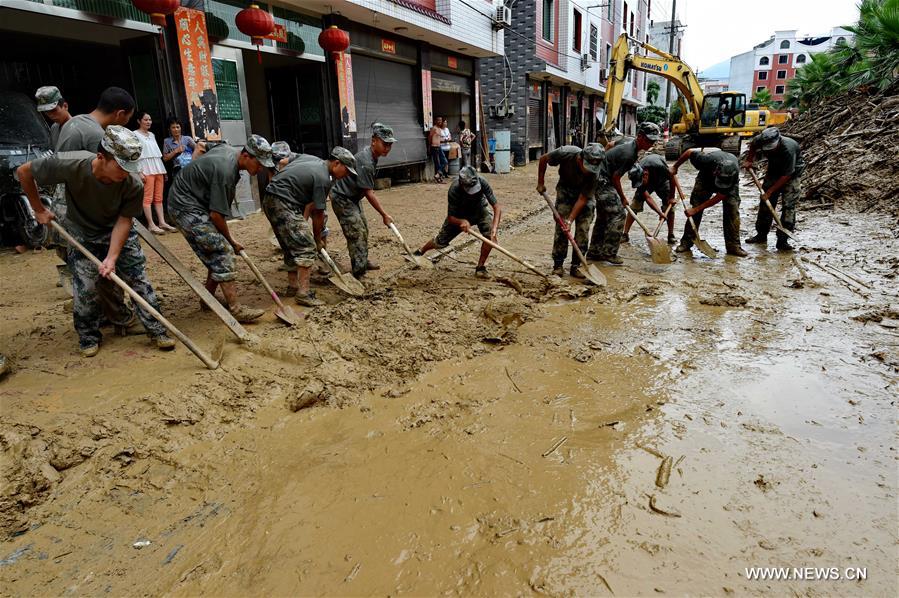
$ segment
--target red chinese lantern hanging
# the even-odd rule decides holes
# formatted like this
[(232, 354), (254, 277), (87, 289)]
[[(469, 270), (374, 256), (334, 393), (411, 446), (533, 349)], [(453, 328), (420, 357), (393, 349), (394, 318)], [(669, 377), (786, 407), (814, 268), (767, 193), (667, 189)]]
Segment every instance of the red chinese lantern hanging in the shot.
[[(149, 14), (151, 23), (164, 29), (166, 26), (166, 16), (173, 14), (180, 5), (180, 0), (132, 0), (133, 5), (140, 11)], [(164, 47), (164, 36), (160, 30), (159, 42), (161, 48)]]
[(250, 37), (253, 44), (257, 46), (257, 55), (259, 63), (261, 64), (261, 55), (259, 48), (263, 42), (263, 38), (272, 34), (274, 30), (274, 17), (268, 12), (259, 8), (258, 4), (251, 4), (248, 8), (244, 9), (237, 14), (235, 21), (238, 28), (242, 33)]
[[(335, 55), (346, 50), (350, 44), (349, 34), (336, 26), (332, 26), (322, 31), (318, 38), (319, 45), (326, 51), (333, 53)], [(334, 56), (335, 61), (338, 58)]]

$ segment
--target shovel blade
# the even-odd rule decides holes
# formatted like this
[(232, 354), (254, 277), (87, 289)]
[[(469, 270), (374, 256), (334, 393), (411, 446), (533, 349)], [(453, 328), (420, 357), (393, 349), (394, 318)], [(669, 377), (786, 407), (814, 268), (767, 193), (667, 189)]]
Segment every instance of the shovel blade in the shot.
[(651, 237), (647, 237), (647, 243), (649, 248), (652, 261), (658, 264), (668, 264), (672, 263), (672, 259), (669, 246), (663, 241)]
[(404, 256), (406, 260), (415, 265), (416, 268), (427, 269), (433, 269), (435, 266), (430, 260), (423, 256), (416, 256), (408, 254)]
[(364, 288), (361, 282), (348, 274), (345, 274), (341, 277), (334, 275), (329, 276), (329, 281), (342, 291), (352, 296), (361, 297), (364, 293)]
[(697, 239), (693, 242), (701, 252), (705, 255), (710, 258), (716, 258), (717, 254), (716, 250), (709, 245), (707, 241), (701, 239)]
[(592, 264), (588, 264), (585, 266), (582, 264), (579, 269), (581, 273), (585, 276), (587, 280), (597, 286), (604, 286), (607, 284), (607, 280), (598, 267)]
[(300, 317), (289, 306), (285, 305), (278, 308), (274, 313), (277, 318), (289, 326), (294, 326), (298, 324)]

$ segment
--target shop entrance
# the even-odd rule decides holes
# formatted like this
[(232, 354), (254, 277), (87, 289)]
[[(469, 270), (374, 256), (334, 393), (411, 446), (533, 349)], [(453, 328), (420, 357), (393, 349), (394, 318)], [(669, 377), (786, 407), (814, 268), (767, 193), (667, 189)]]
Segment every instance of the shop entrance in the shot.
[(266, 73), (273, 140), (287, 141), (294, 151), (324, 157), (329, 150), (326, 146), (326, 139), (324, 123), (321, 66), (317, 64), (304, 64), (284, 67), (266, 69)]

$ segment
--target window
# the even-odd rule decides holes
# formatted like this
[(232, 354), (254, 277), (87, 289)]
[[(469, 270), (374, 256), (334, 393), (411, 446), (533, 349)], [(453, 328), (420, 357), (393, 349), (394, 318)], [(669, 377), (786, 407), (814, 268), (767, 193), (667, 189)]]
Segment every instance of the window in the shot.
[(573, 29), (572, 48), (578, 53), (580, 53), (582, 48), (581, 38), (582, 22), (582, 14), (577, 10), (573, 10)]
[(759, 61), (759, 65), (762, 66), (769, 65), (770, 61), (768, 57), (762, 57)]
[(776, 78), (779, 79), (786, 79), (786, 70), (779, 70), (778, 69)]
[(789, 56), (788, 54), (783, 54), (778, 56), (778, 64), (788, 64)]
[(627, 20), (628, 12), (628, 7), (627, 2), (624, 2), (623, 5), (623, 13), (622, 11), (623, 17), (622, 28), (626, 30), (627, 30), (627, 26), (628, 24)]
[(553, 20), (554, 14), (554, 0), (543, 0), (543, 12), (542, 35), (543, 39), (549, 42), (552, 42), (554, 38), (553, 34), (554, 24)]
[(768, 71), (762, 71), (758, 73), (758, 78), (760, 81), (765, 80), (767, 80)]
[(630, 13), (630, 27), (629, 32), (632, 37), (634, 37), (634, 13)]
[(790, 47), (790, 42), (787, 40), (783, 40), (780, 44), (780, 49), (789, 49)]
[(606, 43), (605, 64), (605, 68), (608, 70), (610, 67), (610, 60), (612, 47), (611, 44)]
[(595, 25), (591, 24), (590, 29), (589, 52), (591, 57), (595, 62), (597, 60), (598, 44), (598, 30)]
[(797, 56), (796, 61), (797, 64), (804, 64), (806, 61), (806, 55), (802, 54), (801, 54)]
[(785, 89), (785, 85), (777, 85), (775, 88), (775, 95), (779, 95), (784, 93)]
[(759, 86), (756, 88), (756, 92), (760, 92), (765, 90), (768, 88), (765, 86)]
[(613, 12), (615, 3), (611, 0), (607, 0), (607, 11), (606, 20), (607, 20), (611, 23), (613, 20)]
[(846, 38), (841, 36), (842, 37), (838, 37), (836, 41), (837, 44), (846, 43)]

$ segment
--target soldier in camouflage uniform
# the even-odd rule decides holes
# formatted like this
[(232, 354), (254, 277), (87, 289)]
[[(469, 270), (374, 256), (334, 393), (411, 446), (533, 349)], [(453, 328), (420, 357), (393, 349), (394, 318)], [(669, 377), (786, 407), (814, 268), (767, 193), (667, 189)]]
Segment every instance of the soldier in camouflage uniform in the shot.
[[(562, 218), (569, 222), (569, 226), (581, 251), (587, 250), (589, 231), (595, 208), (594, 192), (596, 185), (596, 178), (603, 165), (604, 159), (604, 150), (597, 144), (589, 144), (584, 149), (574, 146), (563, 146), (541, 156), (539, 161), (537, 191), (543, 194), (546, 190), (544, 178), (547, 166), (559, 166), (559, 180), (556, 187), (556, 208)], [(563, 276), (563, 265), (568, 252), (568, 239), (557, 222), (556, 224), (552, 252), (553, 274)], [(578, 271), (579, 259), (572, 250), (570, 274), (578, 278), (585, 277)]]
[(60, 90), (54, 86), (43, 86), (38, 88), (35, 94), (35, 98), (37, 103), (37, 110), (52, 124), (50, 128), (51, 148), (56, 151), (61, 129), (72, 117), (69, 111), (68, 105), (62, 96)]
[(361, 203), (363, 196), (380, 215), (386, 227), (393, 221), (381, 205), (374, 191), (374, 182), (379, 158), (387, 156), (396, 140), (391, 127), (377, 122), (372, 127), (371, 143), (355, 155), (357, 176), (345, 178), (335, 183), (330, 194), (332, 207), (346, 239), (354, 276), (358, 278), (364, 275), (367, 270), (375, 270), (379, 268), (368, 256), (368, 226)]
[[(333, 181), (341, 179), (349, 175), (356, 176), (355, 159), (350, 151), (342, 147), (334, 147), (328, 160), (313, 158), (294, 160), (272, 178), (262, 202), (263, 211), (270, 222), (284, 255), (284, 268), (289, 276), (286, 296), (294, 296), (297, 303), (309, 307), (323, 305), (309, 288), (311, 272), (321, 238), (327, 199)], [(305, 219), (311, 215), (312, 231)]]
[[(658, 214), (660, 218), (667, 217), (668, 237), (668, 243), (673, 245), (676, 241), (674, 234), (674, 219), (675, 188), (671, 173), (664, 158), (657, 154), (652, 153), (647, 155), (639, 162), (632, 167), (628, 174), (635, 192), (631, 204), (634, 213), (642, 213), (644, 203), (648, 204), (652, 210)], [(628, 242), (629, 231), (634, 221), (633, 217), (628, 214), (625, 224), (622, 243)], [(661, 205), (657, 205), (650, 196), (653, 192), (663, 201)], [(666, 217), (663, 210), (670, 206)]]
[[(727, 253), (739, 257), (749, 255), (741, 248), (739, 235), (740, 227), (739, 165), (736, 157), (724, 151), (716, 151), (705, 153), (699, 147), (685, 151), (671, 167), (671, 174), (676, 177), (679, 166), (689, 159), (698, 172), (690, 198), (691, 208), (685, 210), (685, 215), (692, 218), (698, 229), (705, 209), (723, 201), (723, 232)], [(686, 222), (681, 242), (674, 251), (680, 253), (689, 252), (694, 242), (695, 234), (692, 227)]]
[[(458, 179), (452, 183), (448, 191), (448, 215), (437, 236), (415, 251), (415, 255), (420, 256), (431, 250), (444, 248), (458, 235), (469, 230), (472, 224), (477, 226), (482, 236), (496, 242), (497, 229), (501, 218), (502, 210), (492, 189), (486, 179), (479, 176), (473, 167), (465, 166), (460, 170)], [(480, 278), (487, 278), (488, 274), (485, 264), (492, 247), (486, 243), (482, 243), (479, 260), (475, 270), (475, 275)]]
[(207, 268), (206, 288), (212, 295), (220, 285), (229, 310), (238, 321), (246, 323), (258, 319), (266, 311), (239, 303), (236, 285), (236, 257), (244, 249), (231, 235), (227, 222), (232, 217), (231, 208), (242, 170), (255, 177), (264, 167), (274, 167), (269, 143), (260, 135), (251, 135), (244, 148), (238, 149), (225, 144), (215, 147), (183, 168), (171, 187), (169, 197), (169, 213), (195, 253)]
[(658, 126), (649, 122), (639, 123), (637, 138), (625, 138), (617, 140), (612, 146), (605, 149), (605, 171), (598, 175), (595, 194), (596, 202), (596, 219), (586, 257), (591, 260), (603, 261), (609, 265), (620, 266), (624, 262), (617, 255), (625, 224), (626, 211), (624, 207), (628, 202), (621, 184), (621, 179), (636, 163), (639, 152), (651, 148), (661, 135)]
[[(96, 257), (105, 256), (99, 268), (76, 248), (68, 247), (67, 261), (73, 275), (74, 299), (73, 318), (82, 356), (91, 357), (97, 354), (102, 337), (99, 327), (101, 308), (97, 288), (98, 281), (115, 272), (158, 311), (159, 303), (145, 272), (145, 258), (136, 237), (130, 234), (133, 217), (141, 213), (143, 192), (142, 185), (136, 176), (142, 145), (134, 133), (120, 126), (111, 125), (106, 128), (98, 153), (72, 152), (65, 157), (53, 156), (27, 163), (19, 168), (19, 179), (39, 222), (46, 225), (55, 217), (40, 201), (37, 185), (65, 183), (68, 209), (65, 224), (70, 233)], [(139, 306), (137, 311), (142, 323), (159, 349), (172, 350), (175, 342), (166, 335), (166, 329)]]
[[(801, 177), (805, 167), (799, 143), (791, 138), (781, 135), (777, 127), (768, 127), (751, 141), (745, 167), (751, 169), (756, 156), (760, 151), (767, 159), (767, 169), (762, 185), (764, 193), (775, 209), (780, 199), (781, 207), (780, 220), (785, 229), (794, 231), (796, 219), (796, 209), (802, 192)], [(756, 223), (756, 234), (745, 241), (748, 243), (765, 244), (774, 218), (764, 203), (764, 198), (760, 198), (760, 203)], [(787, 235), (778, 229), (776, 233), (777, 241), (776, 246), (778, 250), (789, 251), (793, 249), (789, 244)]]

